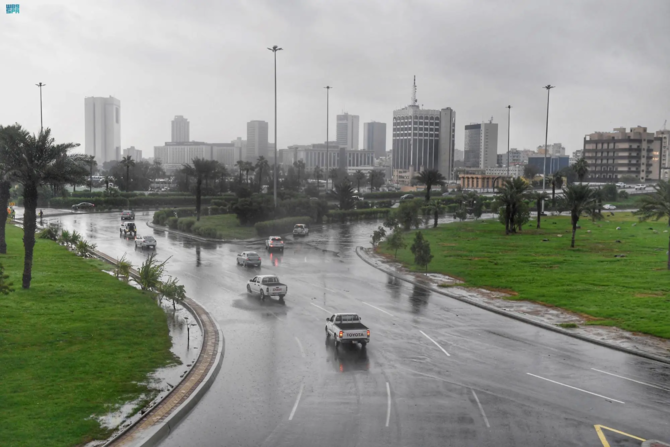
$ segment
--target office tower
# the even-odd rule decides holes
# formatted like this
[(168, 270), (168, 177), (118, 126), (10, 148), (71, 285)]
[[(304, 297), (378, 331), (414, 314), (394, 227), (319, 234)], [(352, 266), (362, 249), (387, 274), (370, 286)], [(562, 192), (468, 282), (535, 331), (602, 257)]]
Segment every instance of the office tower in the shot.
[(178, 114), (172, 121), (171, 134), (171, 143), (184, 143), (190, 141), (190, 125), (189, 120)]
[(120, 125), (120, 101), (110, 96), (109, 98), (99, 97), (89, 97), (85, 98), (85, 154), (94, 156), (99, 166), (108, 161), (121, 160)]
[(244, 152), (244, 161), (257, 162), (258, 157), (262, 156), (268, 159), (268, 123), (264, 121), (255, 120), (247, 123), (247, 143)]
[(491, 118), (491, 121), (487, 123), (465, 125), (465, 138), (464, 147), (465, 167), (485, 169), (486, 168), (493, 168), (497, 166), (497, 153), (498, 123), (493, 123)]
[(131, 156), (134, 161), (142, 161), (142, 150), (139, 150), (132, 146), (131, 147), (123, 150), (123, 156)]
[(364, 150), (372, 150), (377, 158), (386, 157), (386, 123), (370, 122), (368, 123), (364, 123), (364, 141), (363, 146)]
[(359, 116), (346, 113), (342, 115), (337, 115), (337, 126), (336, 139), (339, 147), (344, 147), (350, 150), (359, 150)]

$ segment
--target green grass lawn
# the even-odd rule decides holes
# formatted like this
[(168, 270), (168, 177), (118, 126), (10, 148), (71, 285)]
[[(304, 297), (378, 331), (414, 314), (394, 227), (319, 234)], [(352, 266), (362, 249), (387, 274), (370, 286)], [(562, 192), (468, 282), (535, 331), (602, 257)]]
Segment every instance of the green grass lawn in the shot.
[(82, 259), (51, 241), (37, 239), (31, 289), (21, 289), (23, 262), (22, 229), (7, 225), (8, 255), (0, 255), (0, 260), (14, 285), (15, 292), (0, 296), (0, 446), (69, 446), (80, 445), (94, 439), (104, 439), (109, 433), (91, 416), (106, 414), (123, 402), (134, 400), (144, 393), (150, 398), (148, 387), (141, 384), (153, 370), (175, 361), (170, 351), (171, 344), (165, 315), (152, 298), (99, 270), (100, 264)]
[[(668, 229), (667, 221), (636, 223), (637, 219), (629, 213), (616, 213), (613, 217), (607, 213), (605, 219), (595, 223), (584, 217), (580, 221), (581, 229), (577, 230), (576, 249), (570, 249), (570, 221), (566, 216), (543, 218), (541, 230), (535, 230), (535, 222), (528, 223), (521, 234), (504, 236), (504, 226), (496, 220), (447, 224), (422, 232), (430, 243), (434, 258), (429, 267), (429, 271), (443, 273), (464, 280), (466, 286), (479, 287), (511, 292), (511, 299), (535, 301), (570, 310), (591, 318), (590, 324), (617, 326), (626, 330), (670, 338), (670, 273), (667, 269)], [(398, 252), (398, 258), (416, 271), (410, 248), (414, 236), (411, 232), (406, 239), (409, 247)], [(626, 258), (615, 258), (615, 254), (625, 254)], [(391, 255), (382, 244), (381, 251)]]
[(228, 240), (239, 239), (239, 240), (255, 238), (258, 236), (254, 227), (249, 227), (241, 226), (235, 214), (222, 214), (211, 216), (202, 216), (200, 221), (193, 226), (192, 233), (206, 237)]

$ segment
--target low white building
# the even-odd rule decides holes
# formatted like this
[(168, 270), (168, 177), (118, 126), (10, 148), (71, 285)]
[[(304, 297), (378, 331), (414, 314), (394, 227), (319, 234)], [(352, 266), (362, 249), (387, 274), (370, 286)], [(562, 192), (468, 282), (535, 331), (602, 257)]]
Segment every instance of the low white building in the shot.
[(509, 172), (507, 167), (501, 167), (489, 168), (485, 169), (485, 175), (507, 176), (514, 177), (519, 177), (523, 176), (524, 166), (522, 165), (509, 166)]

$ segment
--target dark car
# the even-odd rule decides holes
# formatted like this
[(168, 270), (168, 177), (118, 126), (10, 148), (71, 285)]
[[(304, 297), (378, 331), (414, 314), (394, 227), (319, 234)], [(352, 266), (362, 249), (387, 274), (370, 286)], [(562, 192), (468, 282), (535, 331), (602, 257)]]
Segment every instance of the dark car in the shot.
[(135, 215), (133, 211), (129, 210), (123, 210), (121, 214), (121, 220), (133, 220), (135, 219)]
[(416, 197), (415, 196), (411, 194), (407, 194), (400, 197), (400, 201), (412, 200)]
[(81, 203), (73, 205), (72, 204), (72, 209), (75, 211), (77, 211), (81, 209), (91, 209), (95, 207), (96, 206), (92, 203), (88, 202), (81, 202)]

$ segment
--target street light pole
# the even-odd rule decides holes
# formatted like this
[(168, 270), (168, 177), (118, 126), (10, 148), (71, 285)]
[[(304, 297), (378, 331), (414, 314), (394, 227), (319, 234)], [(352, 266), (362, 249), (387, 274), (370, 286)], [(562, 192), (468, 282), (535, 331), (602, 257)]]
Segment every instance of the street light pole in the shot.
[(324, 87), (327, 91), (327, 127), (326, 150), (326, 168), (325, 172), (326, 180), (326, 186), (325, 191), (327, 195), (328, 190), (329, 168), (329, 157), (328, 159), (329, 153), (329, 90), (333, 87), (329, 86)]
[(277, 206), (277, 179), (278, 171), (277, 173), (278, 160), (277, 153), (278, 149), (277, 138), (277, 71), (276, 58), (277, 52), (283, 50), (274, 44), (273, 48), (267, 48), (274, 53), (274, 141), (275, 145), (274, 156), (274, 203), (275, 209)]
[(47, 85), (41, 82), (35, 85), (38, 86), (40, 90), (40, 115), (41, 131), (42, 133), (43, 127), (42, 108), (42, 87)]
[(511, 105), (507, 105), (508, 111), (508, 138), (507, 159), (507, 176), (509, 179), (510, 175), (510, 129), (511, 109)]
[[(546, 123), (545, 142), (545, 146), (543, 168), (543, 192), (546, 192), (546, 159), (547, 155), (548, 133), (548, 128), (549, 106), (550, 90), (556, 86), (547, 85), (543, 88), (547, 89), (547, 106)], [(543, 203), (544, 205), (544, 200)]]

